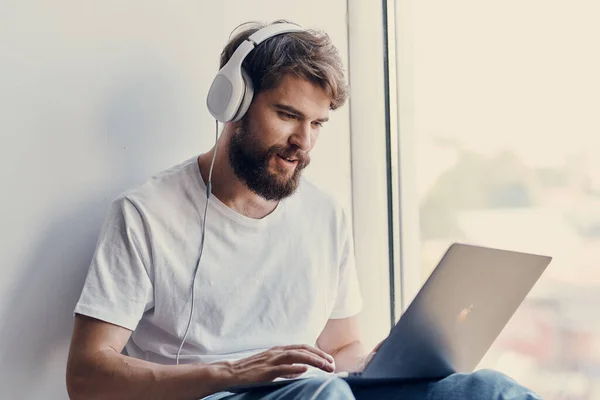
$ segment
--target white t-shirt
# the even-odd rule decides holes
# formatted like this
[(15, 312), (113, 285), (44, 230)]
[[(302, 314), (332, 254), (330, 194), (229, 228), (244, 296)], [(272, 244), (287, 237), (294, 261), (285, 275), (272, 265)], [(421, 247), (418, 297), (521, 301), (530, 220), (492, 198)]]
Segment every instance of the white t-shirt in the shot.
[[(205, 244), (196, 282), (194, 318), (180, 357), (181, 363), (233, 360), (245, 357), (278, 345), (307, 344), (314, 346), (328, 319), (344, 318), (357, 314), (362, 305), (355, 267), (352, 236), (347, 214), (334, 200), (303, 177), (295, 194), (281, 201), (272, 213), (261, 219), (252, 219), (239, 214), (211, 196), (208, 207)], [(118, 197), (112, 204), (103, 226), (83, 290), (74, 312), (112, 323), (134, 331), (126, 347), (129, 356), (163, 364), (173, 364), (188, 321), (191, 305), (191, 281), (199, 257), (202, 218), (206, 201), (206, 189), (195, 157), (161, 173)]]

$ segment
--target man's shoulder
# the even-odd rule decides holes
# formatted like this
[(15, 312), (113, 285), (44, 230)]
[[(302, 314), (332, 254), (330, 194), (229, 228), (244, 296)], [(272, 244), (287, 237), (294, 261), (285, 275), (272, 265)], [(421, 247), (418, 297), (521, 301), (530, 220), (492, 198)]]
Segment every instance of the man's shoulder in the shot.
[(193, 167), (197, 168), (196, 157), (194, 157), (167, 168), (151, 176), (144, 181), (123, 191), (115, 200), (119, 202), (128, 201), (136, 205), (147, 205), (168, 202), (175, 206), (192, 191), (196, 192), (200, 190), (199, 183), (200, 175)]

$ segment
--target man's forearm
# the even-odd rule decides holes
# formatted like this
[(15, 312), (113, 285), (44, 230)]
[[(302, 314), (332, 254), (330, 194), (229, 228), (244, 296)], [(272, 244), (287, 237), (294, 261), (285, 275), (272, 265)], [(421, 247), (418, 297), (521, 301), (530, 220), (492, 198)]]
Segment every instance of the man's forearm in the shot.
[(368, 352), (365, 347), (360, 341), (356, 341), (338, 349), (331, 354), (335, 358), (336, 372), (352, 372), (361, 371), (364, 366), (364, 362)]
[(137, 399), (152, 400), (156, 399), (183, 400), (195, 400), (224, 389), (232, 384), (229, 372), (225, 363), (209, 364), (194, 364), (174, 366), (161, 365), (125, 356), (111, 350), (107, 350), (98, 353), (91, 359), (81, 360), (69, 364), (67, 375), (67, 384), (69, 395), (72, 400), (83, 399), (96, 400), (110, 399), (114, 400), (125, 399)]

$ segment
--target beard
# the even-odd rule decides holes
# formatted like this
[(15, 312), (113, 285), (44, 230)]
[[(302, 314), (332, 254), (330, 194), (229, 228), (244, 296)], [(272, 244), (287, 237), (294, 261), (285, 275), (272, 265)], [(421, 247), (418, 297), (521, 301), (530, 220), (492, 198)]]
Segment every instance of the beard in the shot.
[[(298, 187), (302, 170), (308, 166), (310, 162), (309, 155), (294, 145), (287, 146), (275, 145), (265, 149), (261, 146), (260, 135), (251, 129), (247, 118), (244, 117), (229, 142), (229, 162), (235, 174), (250, 190), (267, 200), (279, 200), (291, 196)], [(278, 158), (280, 156), (298, 160), (293, 171), (287, 168), (282, 168), (275, 162), (275, 172), (270, 170), (270, 160)]]

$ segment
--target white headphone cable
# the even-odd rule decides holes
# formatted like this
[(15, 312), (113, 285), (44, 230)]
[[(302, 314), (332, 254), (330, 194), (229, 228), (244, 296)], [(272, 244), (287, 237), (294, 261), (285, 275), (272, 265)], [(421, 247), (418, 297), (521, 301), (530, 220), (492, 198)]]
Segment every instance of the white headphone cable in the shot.
[(194, 271), (191, 287), (191, 306), (190, 315), (188, 321), (181, 344), (176, 355), (176, 365), (179, 365), (179, 360), (181, 351), (187, 337), (193, 316), (195, 301), (195, 283), (202, 256), (205, 239), (207, 210), (211, 193), (211, 183), (213, 168), (217, 152), (218, 144), (218, 120), (215, 120), (216, 124), (215, 131), (215, 146), (213, 155), (210, 166), (208, 180), (206, 187), (206, 200), (201, 231), (202, 231), (202, 235), (200, 247), (200, 252), (197, 264)]

